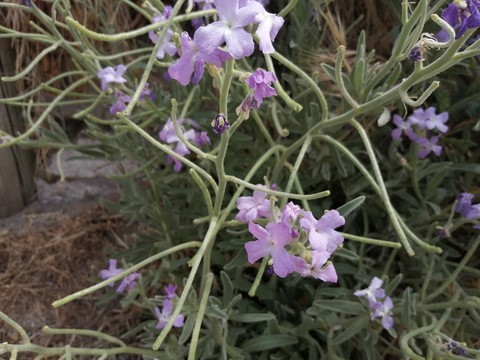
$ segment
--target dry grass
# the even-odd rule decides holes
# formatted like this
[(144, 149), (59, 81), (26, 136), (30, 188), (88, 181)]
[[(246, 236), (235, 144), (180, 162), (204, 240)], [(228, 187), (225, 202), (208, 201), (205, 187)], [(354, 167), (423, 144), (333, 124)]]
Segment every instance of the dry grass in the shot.
[[(119, 304), (109, 304), (109, 308), (97, 306), (97, 302), (103, 295), (105, 291), (100, 291), (84, 298), (55, 309), (50, 305), (53, 301), (93, 284), (98, 280), (97, 275), (99, 270), (106, 267), (107, 251), (112, 245), (110, 239), (112, 232), (121, 232), (124, 224), (117, 216), (113, 216), (98, 207), (73, 218), (57, 214), (48, 219), (40, 213), (38, 223), (34, 216), (30, 225), (20, 234), (14, 234), (8, 231), (0, 232), (0, 309), (23, 327), (31, 337), (32, 342), (45, 346), (57, 346), (69, 344), (76, 346), (100, 346), (94, 338), (51, 335), (40, 332), (44, 324), (52, 328), (71, 328), (100, 330), (114, 336), (120, 336), (138, 324), (139, 314), (137, 308), (122, 309)], [(19, 334), (2, 323), (0, 327), (0, 340), (12, 343), (19, 341)]]

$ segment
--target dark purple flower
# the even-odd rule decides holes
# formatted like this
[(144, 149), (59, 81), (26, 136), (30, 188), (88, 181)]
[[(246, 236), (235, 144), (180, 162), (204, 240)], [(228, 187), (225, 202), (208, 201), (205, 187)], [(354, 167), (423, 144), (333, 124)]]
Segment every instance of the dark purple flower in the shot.
[(198, 84), (203, 75), (205, 63), (213, 65), (220, 68), (224, 62), (230, 57), (226, 52), (218, 49), (214, 49), (210, 52), (203, 51), (198, 45), (197, 32), (194, 35), (194, 40), (191, 39), (187, 32), (182, 32), (181, 37), (181, 44), (182, 52), (180, 58), (168, 68), (168, 73), (170, 77), (178, 81), (181, 85), (186, 86), (192, 81), (194, 84)]
[(212, 128), (214, 133), (217, 134), (223, 134), (226, 130), (230, 128), (230, 124), (229, 123), (223, 114), (217, 114), (214, 119), (211, 123)]
[(414, 61), (423, 61), (424, 59), (419, 46), (414, 46), (411, 51), (408, 57), (409, 60)]
[(276, 77), (273, 73), (260, 68), (254, 71), (246, 80), (247, 85), (254, 90), (253, 96), (256, 101), (257, 108), (260, 106), (264, 98), (278, 95), (276, 91), (270, 84), (276, 81)]
[(239, 197), (236, 202), (237, 208), (241, 211), (236, 215), (236, 219), (243, 222), (249, 222), (261, 217), (266, 218), (270, 218), (271, 216), (270, 200), (268, 199), (266, 193), (258, 190), (254, 190), (252, 197)]
[(32, 4), (32, 0), (21, 0), (20, 3), (22, 5), (23, 5), (27, 6), (31, 8), (33, 6)]
[(416, 139), (416, 143), (420, 145), (420, 149), (417, 154), (420, 159), (424, 159), (430, 152), (433, 152), (435, 155), (440, 156), (442, 151), (442, 146), (438, 145), (436, 145), (439, 139), (439, 136), (433, 136), (433, 137), (429, 139), (420, 137)]
[(289, 253), (285, 248), (286, 245), (290, 243), (292, 239), (290, 229), (288, 225), (282, 222), (276, 223), (268, 223), (265, 228), (265, 229), (251, 221), (248, 226), (249, 231), (257, 240), (248, 242), (244, 245), (247, 252), (248, 261), (252, 264), (264, 257), (270, 255), (273, 261), (273, 268), (275, 273), (281, 277), (285, 277), (297, 269), (296, 257)]
[[(455, 39), (457, 39), (463, 35), (468, 29), (473, 29), (480, 26), (480, 14), (479, 10), (480, 4), (479, 0), (455, 0), (447, 6), (442, 12), (441, 17), (451, 26), (455, 29), (456, 33)], [(440, 41), (447, 41), (449, 37), (448, 33), (443, 29), (437, 33), (436, 38)]]
[(106, 91), (108, 83), (114, 82), (115, 83), (124, 83), (128, 81), (122, 76), (126, 71), (126, 67), (121, 64), (114, 67), (114, 68), (109, 66), (98, 71), (97, 75), (101, 81), (101, 87), (102, 91)]
[[(163, 302), (163, 306), (161, 312), (158, 307), (154, 307), (154, 312), (156, 317), (158, 321), (156, 325), (156, 329), (163, 329), (170, 319), (174, 309), (173, 303), (172, 303), (171, 299), (165, 299)], [(179, 328), (184, 325), (185, 315), (179, 314), (175, 319), (173, 326)]]

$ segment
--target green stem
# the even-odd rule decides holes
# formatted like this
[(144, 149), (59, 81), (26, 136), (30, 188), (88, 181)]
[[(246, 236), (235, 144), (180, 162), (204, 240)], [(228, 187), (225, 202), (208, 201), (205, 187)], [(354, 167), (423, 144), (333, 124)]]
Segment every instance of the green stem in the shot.
[(51, 328), (47, 326), (42, 327), (42, 332), (49, 334), (58, 335), (73, 335), (88, 336), (95, 337), (102, 340), (116, 344), (120, 346), (126, 346), (126, 344), (121, 340), (117, 338), (101, 332), (92, 330), (80, 329), (65, 329)]
[(194, 328), (192, 334), (189, 350), (188, 356), (188, 360), (195, 360), (196, 351), (202, 323), (207, 305), (208, 299), (211, 289), (214, 277), (212, 273), (208, 273), (206, 280), (205, 288), (203, 292), (201, 300), (197, 314)]
[(253, 283), (248, 293), (249, 296), (251, 297), (255, 296), (256, 292), (257, 289), (260, 283), (265, 270), (269, 259), (269, 256), (265, 256), (262, 261), (258, 270), (257, 274)]
[(374, 152), (367, 134), (361, 124), (357, 122), (353, 117), (350, 122), (359, 134), (365, 147), (371, 163), (376, 180), (380, 190), (380, 196), (384, 204), (392, 224), (404, 248), (409, 256), (413, 256), (414, 252), (400, 224), (395, 211), (390, 201), (382, 175)]
[(169, 320), (157, 338), (152, 347), (154, 350), (158, 350), (162, 344), (172, 327), (175, 320), (180, 313), (192, 286), (197, 271), (207, 249), (211, 247), (211, 245), (215, 240), (216, 235), (218, 231), (218, 218), (212, 217), (209, 228), (201, 245), (194, 257), (190, 260), (191, 268), (190, 272), (181, 295)]
[(375, 239), (362, 236), (359, 236), (341, 232), (342, 236), (346, 239), (355, 241), (367, 244), (370, 244), (380, 246), (395, 248), (401, 248), (401, 247), (400, 243), (382, 240)]
[(335, 63), (335, 76), (336, 82), (343, 97), (347, 102), (353, 109), (358, 109), (359, 105), (352, 97), (346, 88), (343, 79), (342, 69), (345, 52), (346, 51), (345, 46), (342, 45), (337, 48), (337, 53)]

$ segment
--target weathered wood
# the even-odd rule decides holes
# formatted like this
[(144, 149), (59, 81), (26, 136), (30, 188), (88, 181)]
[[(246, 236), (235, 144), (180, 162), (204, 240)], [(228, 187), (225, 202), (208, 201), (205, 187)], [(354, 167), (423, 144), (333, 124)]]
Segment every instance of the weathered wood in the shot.
[[(24, 208), (32, 199), (35, 189), (34, 178), (35, 164), (33, 151), (27, 150), (15, 146), (0, 150), (0, 218), (8, 217)], [(10, 134), (15, 134), (25, 130), (25, 122), (20, 109), (17, 107), (0, 104), (0, 129)], [(14, 63), (15, 55), (9, 44), (9, 41), (5, 39), (0, 39), (0, 76), (7, 75), (12, 75), (14, 72)], [(16, 95), (17, 91), (15, 84), (0, 82), (0, 98), (10, 97)]]

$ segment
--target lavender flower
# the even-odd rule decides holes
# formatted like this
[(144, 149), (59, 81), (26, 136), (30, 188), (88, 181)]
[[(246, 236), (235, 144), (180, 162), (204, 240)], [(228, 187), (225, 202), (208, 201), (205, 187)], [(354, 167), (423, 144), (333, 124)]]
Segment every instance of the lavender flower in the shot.
[[(182, 156), (187, 155), (191, 153), (185, 144), (178, 137), (175, 132), (174, 125), (171, 119), (169, 118), (160, 132), (159, 135), (160, 140), (168, 144), (174, 144), (173, 151)], [(199, 128), (199, 125), (194, 121), (190, 119), (185, 120), (183, 119), (178, 119), (177, 122), (184, 139), (193, 144), (200, 147), (206, 144), (210, 144), (210, 140), (206, 132), (198, 131), (194, 129), (185, 130), (183, 124), (187, 124), (195, 128)], [(167, 154), (167, 164), (174, 164), (174, 171), (179, 172), (183, 166), (179, 160)]]
[(236, 204), (238, 209), (240, 210), (236, 217), (237, 220), (244, 222), (249, 222), (261, 217), (267, 218), (271, 217), (270, 201), (267, 197), (266, 193), (258, 190), (254, 190), (252, 197), (238, 197)]
[(119, 91), (117, 91), (116, 93), (115, 91), (116, 102), (111, 106), (109, 110), (110, 114), (115, 115), (119, 112), (122, 112), (126, 107), (128, 102), (131, 101), (131, 97)]
[(426, 118), (425, 124), (426, 128), (430, 130), (436, 129), (440, 132), (445, 134), (448, 130), (448, 126), (444, 125), (448, 120), (449, 116), (448, 112), (443, 112), (437, 115), (434, 110), (434, 112), (427, 120)]
[(139, 99), (140, 101), (144, 101), (147, 97), (148, 98), (151, 100), (155, 100), (157, 98), (151, 89), (150, 90), (149, 83), (146, 83), (141, 93), (140, 94)]
[(258, 225), (250, 221), (248, 227), (250, 233), (258, 240), (248, 242), (244, 245), (247, 252), (248, 261), (252, 264), (264, 257), (270, 255), (273, 261), (273, 269), (276, 274), (281, 277), (285, 277), (296, 270), (298, 266), (298, 259), (288, 252), (284, 247), (291, 242), (292, 238), (289, 226), (283, 222), (275, 223), (268, 223), (265, 228), (265, 229)]
[(168, 299), (172, 299), (176, 296), (176, 292), (177, 286), (172, 284), (168, 284), (168, 285), (164, 290), (166, 294), (167, 298)]
[(220, 68), (224, 62), (230, 57), (229, 54), (221, 50), (215, 48), (210, 51), (203, 50), (198, 44), (198, 30), (194, 35), (194, 40), (191, 39), (187, 32), (182, 32), (181, 37), (181, 50), (182, 50), (180, 58), (168, 68), (168, 73), (170, 77), (178, 81), (181, 85), (186, 86), (192, 81), (196, 85), (203, 76), (205, 63), (213, 65)]
[(335, 210), (329, 210), (318, 220), (316, 220), (310, 211), (304, 213), (304, 217), (300, 221), (300, 225), (308, 234), (308, 239), (312, 249), (319, 251), (326, 251), (332, 254), (344, 240), (343, 236), (338, 232), (334, 230), (336, 228), (345, 224), (345, 220), (343, 216), (341, 216), (339, 212)]
[(136, 280), (140, 278), (141, 277), (141, 273), (133, 273), (129, 275), (122, 279), (122, 281), (116, 290), (118, 294), (119, 293), (123, 293), (125, 290), (130, 291), (135, 287), (137, 283)]
[(276, 90), (269, 84), (277, 80), (273, 73), (260, 68), (254, 71), (246, 80), (247, 85), (254, 91), (253, 96), (256, 101), (255, 105), (257, 109), (266, 97), (277, 96)]
[[(123, 278), (122, 281), (116, 290), (118, 293), (122, 293), (126, 290), (131, 291), (136, 285), (136, 280), (141, 277), (141, 273), (132, 273)], [(104, 280), (118, 275), (125, 270), (122, 268), (117, 268), (117, 260), (113, 259), (109, 259), (109, 269), (100, 270), (99, 277)], [(108, 286), (114, 287), (114, 283), (111, 283)]]
[(472, 204), (473, 199), (475, 195), (468, 193), (462, 193), (457, 197), (458, 203), (456, 207), (455, 211), (460, 214), (464, 217), (469, 220), (480, 219), (480, 203)]
[[(385, 297), (385, 292), (381, 287), (383, 282), (380, 278), (374, 277), (371, 281), (370, 285), (365, 289), (354, 292), (354, 295), (359, 297), (362, 296), (367, 297), (369, 305), (371, 312), (371, 320), (373, 320), (380, 317), (382, 322), (383, 327), (388, 330), (393, 327), (393, 319), (391, 311), (393, 307), (393, 301), (389, 296)], [(383, 301), (380, 300), (383, 298)]]
[(367, 297), (369, 304), (370, 308), (375, 308), (377, 301), (385, 297), (385, 291), (381, 288), (384, 281), (377, 277), (374, 277), (371, 281), (370, 285), (366, 288), (362, 290), (358, 290), (354, 292), (354, 295), (359, 297), (363, 296)]
[(435, 115), (435, 109), (434, 107), (430, 107), (426, 109), (418, 109), (414, 110), (413, 114), (409, 116), (407, 120), (410, 124), (415, 125), (420, 129), (424, 129), (427, 127), (426, 123), (430, 118), (431, 117)]
[[(158, 51), (156, 55), (157, 59), (163, 59), (165, 56), (165, 54), (172, 56), (176, 54), (177, 50), (176, 46), (172, 43), (170, 41), (173, 35), (174, 34), (172, 30), (168, 29), (164, 37), (163, 42)], [(164, 11), (162, 15), (157, 15), (153, 17), (153, 23), (158, 23), (169, 18), (172, 12), (173, 8), (170, 6), (165, 6)], [(155, 31), (152, 30), (148, 32), (149, 39), (155, 44), (158, 42), (159, 38)]]
[(371, 320), (372, 320), (379, 317), (381, 318), (382, 326), (387, 330), (391, 329), (393, 326), (393, 319), (391, 310), (392, 310), (394, 306), (391, 298), (387, 296), (384, 300), (383, 302), (378, 302), (376, 307), (374, 311), (371, 315)]
[(246, 3), (243, 7), (239, 7), (239, 0), (232, 0), (228, 1), (220, 0), (213, 0), (218, 13), (219, 20), (208, 25), (200, 28), (196, 31), (195, 36), (198, 45), (202, 52), (210, 54), (214, 52), (221, 44), (226, 43), (228, 53), (235, 59), (239, 59), (251, 55), (254, 49), (254, 45), (252, 35), (246, 31), (243, 27), (256, 22), (255, 17), (265, 11), (263, 7), (260, 3), (254, 1)]
[(328, 260), (331, 255), (328, 251), (311, 251), (311, 264), (308, 264), (304, 259), (298, 258), (302, 260), (304, 264), (297, 265), (296, 271), (300, 273), (303, 276), (311, 276), (317, 279), (327, 282), (338, 282), (338, 277), (336, 271), (332, 263)]
[[(173, 305), (172, 300), (167, 298), (163, 302), (163, 306), (161, 312), (158, 307), (154, 307), (154, 312), (156, 317), (158, 321), (156, 325), (156, 329), (163, 329), (166, 325), (170, 319), (174, 309)], [(179, 314), (174, 321), (173, 326), (179, 328), (184, 325), (185, 315)]]
[(269, 13), (264, 10), (255, 17), (255, 22), (258, 22), (258, 26), (256, 32), (259, 39), (259, 47), (261, 51), (265, 54), (269, 54), (275, 52), (272, 42), (274, 41), (280, 29), (284, 23), (284, 19), (274, 14)]
[(420, 47), (418, 46), (414, 46), (409, 54), (408, 59), (415, 62), (420, 61), (424, 61), (423, 55)]
[(414, 140), (417, 136), (412, 128), (412, 122), (407, 119), (407, 121), (403, 121), (401, 117), (399, 115), (395, 114), (393, 117), (392, 121), (397, 127), (396, 129), (392, 130), (391, 135), (393, 140), (399, 140), (401, 137), (403, 132), (410, 140)]
[(126, 67), (121, 64), (116, 66), (114, 68), (109, 66), (98, 71), (97, 75), (101, 81), (101, 87), (102, 91), (106, 91), (108, 83), (124, 83), (128, 81), (122, 76), (126, 71)]
[(290, 201), (290, 202), (285, 205), (281, 212), (281, 218), (282, 222), (293, 224), (297, 219), (299, 215), (303, 214), (303, 210), (297, 205)]
[(416, 139), (416, 143), (420, 145), (420, 149), (417, 154), (420, 159), (424, 159), (430, 152), (433, 152), (435, 155), (440, 156), (442, 151), (442, 146), (438, 145), (437, 146), (438, 139), (439, 141), (439, 136), (433, 136), (433, 137), (429, 139), (420, 137)]

